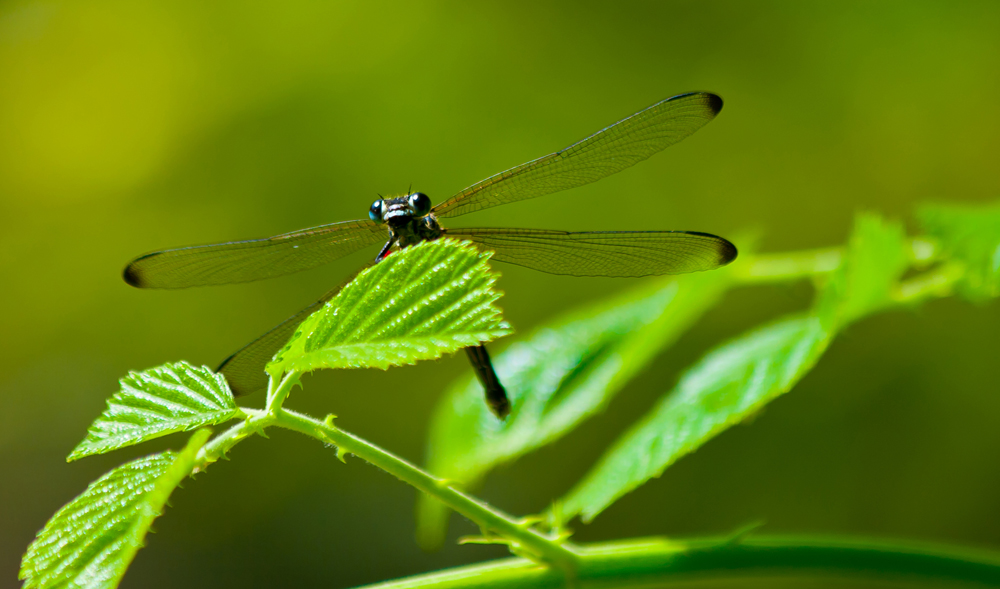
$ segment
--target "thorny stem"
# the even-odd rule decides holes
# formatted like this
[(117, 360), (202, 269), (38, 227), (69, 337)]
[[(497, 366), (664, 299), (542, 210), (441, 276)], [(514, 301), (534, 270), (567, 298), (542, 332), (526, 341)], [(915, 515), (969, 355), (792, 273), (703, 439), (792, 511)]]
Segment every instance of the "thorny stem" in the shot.
[[(735, 275), (740, 282), (747, 284), (780, 282), (825, 274), (833, 271), (842, 263), (843, 247), (829, 248), (753, 256), (746, 264), (734, 268)], [(951, 262), (898, 284), (893, 295), (893, 302), (905, 304), (936, 296), (949, 296), (953, 287), (961, 278), (965, 269), (959, 264)], [(913, 238), (909, 244), (910, 261), (920, 268), (938, 260), (938, 251), (934, 243), (922, 238)]]
[(230, 449), (244, 439), (255, 433), (260, 433), (273, 419), (264, 412), (243, 408), (246, 419), (217, 436), (199, 450), (196, 460), (195, 472), (202, 470), (210, 464), (225, 456)]
[(946, 296), (951, 294), (956, 283), (960, 281), (964, 274), (965, 270), (961, 265), (954, 263), (948, 263), (940, 267), (905, 281), (900, 282), (893, 291), (893, 302), (904, 304), (919, 302), (928, 298)]
[(294, 371), (287, 374), (279, 381), (273, 377), (269, 377), (268, 385), (267, 406), (267, 413), (273, 413), (280, 409), (290, 392), (292, 387), (299, 382), (299, 373)]
[[(195, 471), (201, 470), (224, 455), (240, 441), (273, 425), (301, 433), (337, 447), (339, 456), (353, 454), (442, 502), (480, 526), (488, 534), (493, 532), (508, 542), (513, 553), (529, 556), (530, 560), (549, 563), (575, 579), (583, 581), (578, 575), (586, 570), (593, 550), (578, 547), (547, 536), (484, 502), (455, 489), (449, 481), (435, 477), (409, 462), (367, 441), (334, 426), (332, 415), (324, 421), (284, 409), (282, 405), (294, 385), (298, 384), (300, 373), (292, 371), (279, 379), (269, 378), (266, 410), (241, 409), (246, 419), (227, 430), (202, 447), (197, 456)], [(746, 263), (734, 269), (737, 279), (745, 284), (779, 282), (829, 273), (841, 265), (844, 248), (825, 248), (813, 250), (754, 256)], [(897, 285), (893, 298), (897, 304), (906, 304), (927, 298), (947, 295), (964, 272), (960, 265), (950, 263)], [(925, 265), (936, 260), (937, 252), (933, 243), (917, 238), (910, 241), (911, 259), (916, 266)], [(419, 579), (399, 581), (398, 586), (423, 586)], [(549, 575), (528, 566), (529, 576)], [(428, 576), (429, 586), (438, 584)]]
[(264, 429), (275, 422), (275, 412), (280, 410), (282, 404), (287, 397), (292, 387), (298, 383), (299, 374), (294, 372), (286, 375), (279, 382), (273, 378), (269, 379), (267, 399), (267, 409), (262, 411), (240, 408), (245, 420), (232, 427), (213, 439), (199, 450), (196, 460), (195, 471), (203, 470), (207, 465), (225, 456), (228, 451), (239, 442), (255, 433), (263, 434)]
[(752, 256), (746, 263), (736, 265), (733, 271), (740, 282), (747, 283), (762, 283), (779, 282), (831, 272), (840, 265), (843, 255), (843, 248), (825, 248), (813, 250), (807, 250), (777, 254), (762, 254)]
[(437, 478), (398, 456), (334, 426), (331, 419), (320, 421), (310, 417), (283, 409), (278, 409), (275, 414), (274, 425), (295, 431), (336, 446), (339, 454), (350, 453), (383, 470), (423, 492), (439, 500), (480, 526), (484, 531), (494, 533), (509, 541), (514, 552), (534, 555), (536, 560), (547, 562), (565, 570), (573, 570), (578, 556), (566, 546), (517, 521), (511, 516), (500, 511), (486, 503), (455, 489), (449, 481)]
[[(748, 284), (780, 282), (829, 273), (839, 267), (843, 259), (844, 246), (769, 254), (753, 255), (746, 263), (737, 265), (734, 269), (738, 281)], [(924, 265), (935, 260), (938, 255), (937, 247), (932, 242), (922, 238), (914, 238), (909, 241), (910, 259), (915, 265)]]
[(224, 456), (235, 444), (255, 433), (263, 433), (264, 427), (277, 426), (301, 433), (337, 447), (339, 458), (346, 454), (353, 454), (442, 502), (480, 526), (487, 533), (494, 533), (508, 542), (512, 551), (551, 564), (571, 575), (578, 557), (575, 552), (558, 540), (548, 537), (484, 502), (455, 489), (449, 481), (437, 478), (405, 460), (367, 441), (334, 426), (332, 415), (324, 421), (284, 409), (281, 405), (294, 385), (298, 383), (299, 373), (293, 371), (283, 376), (280, 382), (271, 377), (268, 389), (268, 408), (264, 411), (243, 408), (246, 419), (219, 435), (199, 451), (196, 461), (196, 471)]

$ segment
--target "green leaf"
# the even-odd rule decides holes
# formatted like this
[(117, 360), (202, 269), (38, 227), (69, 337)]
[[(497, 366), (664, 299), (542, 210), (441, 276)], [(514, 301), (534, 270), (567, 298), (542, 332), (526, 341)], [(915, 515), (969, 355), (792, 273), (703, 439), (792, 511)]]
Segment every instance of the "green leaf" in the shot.
[(198, 451), (209, 437), (209, 430), (201, 430), (193, 435), (184, 449), (180, 453), (166, 452), (139, 459), (117, 468), (90, 485), (85, 492), (57, 512), (29, 547), (23, 558), (19, 578), (25, 581), (25, 589), (49, 589), (64, 588), (110, 589), (117, 586), (139, 548), (154, 519), (160, 515), (172, 491), (192, 472)]
[(239, 412), (225, 378), (206, 367), (195, 367), (185, 362), (178, 362), (139, 372), (132, 372), (120, 381), (121, 389), (108, 400), (106, 411), (90, 426), (86, 438), (70, 453), (69, 461), (95, 454), (105, 453), (122, 447), (136, 444), (172, 433), (220, 423), (235, 417)]
[(621, 437), (604, 455), (593, 469), (562, 499), (560, 516), (565, 522), (577, 515), (588, 522), (619, 498), (652, 478), (660, 476), (668, 466), (728, 428), (754, 415), (767, 403), (788, 391), (814, 366), (838, 330), (852, 321), (893, 304), (893, 290), (907, 265), (907, 249), (900, 224), (886, 222), (874, 215), (859, 215), (841, 266), (833, 273), (819, 294), (813, 312), (805, 316), (789, 318), (751, 332), (713, 350), (683, 375), (676, 388), (665, 396), (651, 412)]
[[(527, 341), (516, 343), (496, 358), (495, 366), (512, 402), (513, 412), (504, 423), (492, 417), (482, 400), (482, 388), (474, 378), (467, 379), (443, 397), (435, 413), (428, 445), (428, 469), (436, 475), (473, 486), (492, 469), (558, 439), (604, 407), (616, 393), (717, 301), (732, 281), (729, 269), (657, 283), (581, 310), (533, 334)], [(448, 510), (442, 503), (420, 495), (418, 509), (418, 539), (427, 549), (441, 545), (446, 530)]]
[(493, 304), (502, 294), (492, 289), (497, 276), (487, 265), (488, 255), (467, 244), (448, 239), (414, 245), (394, 253), (381, 262), (363, 271), (334, 298), (304, 321), (289, 342), (267, 367), (273, 377), (292, 371), (309, 371), (321, 368), (389, 367), (430, 359), (509, 334), (511, 327), (502, 321), (500, 310)]
[(960, 291), (966, 298), (977, 301), (1000, 296), (1000, 202), (988, 206), (927, 205), (918, 209), (918, 218), (925, 232), (939, 240), (944, 254), (963, 263), (966, 271), (959, 285)]
[(909, 252), (904, 230), (900, 223), (887, 221), (876, 215), (862, 212), (855, 218), (855, 225), (841, 266), (831, 274), (818, 298), (817, 313), (835, 329), (893, 304), (893, 293), (909, 262)]
[(566, 521), (579, 513), (587, 523), (617, 499), (652, 478), (660, 476), (664, 470), (682, 456), (692, 452), (717, 434), (755, 414), (768, 402), (789, 390), (815, 363), (828, 344), (832, 335), (815, 316), (787, 319), (750, 333), (711, 352), (684, 375), (675, 390), (662, 399), (656, 408), (623, 436), (602, 458), (586, 477), (574, 487), (562, 501), (562, 515)]

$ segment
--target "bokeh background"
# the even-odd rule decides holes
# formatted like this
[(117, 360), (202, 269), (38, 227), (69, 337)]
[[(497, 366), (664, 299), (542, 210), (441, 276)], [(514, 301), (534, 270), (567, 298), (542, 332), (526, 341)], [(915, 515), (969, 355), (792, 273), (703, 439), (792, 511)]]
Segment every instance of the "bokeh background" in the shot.
[[(1000, 4), (993, 2), (302, 2), (6, 1), (0, 8), (0, 586), (14, 586), (20, 554), (52, 513), (105, 471), (132, 457), (183, 443), (180, 437), (66, 465), (65, 458), (126, 372), (180, 359), (212, 365), (335, 285), (375, 253), (367, 251), (317, 270), (262, 283), (171, 292), (142, 292), (124, 285), (119, 273), (127, 259), (151, 249), (262, 236), (364, 215), (376, 195), (419, 188), (437, 201), (484, 177), (566, 145), (664, 97), (690, 90), (713, 90), (727, 101), (720, 117), (693, 137), (636, 167), (585, 188), (463, 217), (453, 224), (578, 229), (693, 229), (728, 235), (754, 229), (770, 251), (840, 244), (859, 208), (907, 218), (916, 203), (928, 200), (984, 202), (1000, 198)], [(750, 424), (729, 431), (577, 531), (585, 541), (653, 534), (688, 535), (728, 532), (752, 520), (766, 520), (764, 531), (890, 536), (1000, 549), (1000, 304), (977, 306), (951, 299), (866, 320), (841, 336), (809, 377)], [(270, 440), (252, 439), (180, 491), (124, 581), (124, 587), (344, 587), (503, 555), (501, 547), (454, 546), (426, 555), (413, 543), (413, 490), (355, 459), (341, 465), (330, 450), (295, 434), (274, 432)], [(617, 398), (607, 411), (555, 445), (491, 475), (481, 494), (514, 514), (537, 512), (570, 487), (608, 443), (675, 383), (679, 372), (715, 343), (810, 301), (808, 285), (737, 290)], [(407, 368), (314, 374), (290, 406), (340, 416), (339, 425), (420, 462), (429, 416), (441, 391), (470, 370), (462, 357)], [(522, 334), (569, 307), (631, 287), (634, 281), (547, 276), (517, 267), (502, 267), (505, 315)], [(451, 537), (474, 530), (455, 517)]]

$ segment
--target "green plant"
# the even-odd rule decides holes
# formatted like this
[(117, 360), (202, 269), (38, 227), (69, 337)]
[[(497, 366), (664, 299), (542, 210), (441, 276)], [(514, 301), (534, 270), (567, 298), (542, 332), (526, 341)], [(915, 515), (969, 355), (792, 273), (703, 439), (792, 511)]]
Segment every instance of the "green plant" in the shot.
[[(576, 312), (544, 328), (500, 354), (495, 362), (512, 398), (513, 412), (504, 423), (491, 416), (472, 378), (449, 391), (438, 406), (429, 443), (429, 473), (335, 426), (332, 414), (321, 421), (282, 407), (303, 372), (324, 368), (386, 367), (430, 359), (511, 333), (496, 306), (495, 276), (487, 265), (488, 255), (447, 239), (411, 247), (362, 273), (323, 308), (308, 318), (268, 367), (270, 380), (265, 409), (237, 407), (224, 379), (210, 370), (180, 362), (128, 375), (69, 460), (102, 453), (180, 431), (196, 430), (180, 452), (165, 452), (130, 462), (105, 475), (54, 516), (27, 550), (20, 573), (26, 587), (116, 587), (173, 490), (188, 476), (203, 471), (242, 439), (271, 427), (291, 429), (336, 447), (340, 459), (351, 453), (421, 490), (418, 518), (419, 541), (429, 547), (442, 542), (449, 508), (478, 524), (483, 535), (464, 541), (506, 544), (517, 557), (389, 583), (391, 587), (453, 587), (650, 586), (681, 580), (781, 573), (891, 577), (1000, 585), (1000, 556), (948, 549), (858, 541), (762, 537), (743, 530), (726, 537), (688, 540), (646, 539), (587, 546), (570, 543), (566, 524), (577, 515), (586, 523), (623, 495), (664, 471), (669, 465), (788, 391), (815, 365), (837, 332), (873, 313), (955, 294), (979, 301), (1000, 295), (1000, 206), (977, 209), (935, 205), (919, 212), (924, 235), (908, 239), (901, 225), (872, 214), (859, 214), (850, 242), (842, 248), (780, 254), (743, 254), (735, 264), (720, 271), (643, 284), (636, 290)], [(810, 310), (783, 317), (714, 348), (684, 374), (675, 389), (603, 454), (591, 471), (544, 514), (516, 519), (459, 489), (474, 487), (491, 469), (556, 440), (606, 405), (616, 393), (729, 289), (744, 284), (812, 279), (818, 287)], [(207, 427), (235, 419), (238, 423), (211, 439)]]

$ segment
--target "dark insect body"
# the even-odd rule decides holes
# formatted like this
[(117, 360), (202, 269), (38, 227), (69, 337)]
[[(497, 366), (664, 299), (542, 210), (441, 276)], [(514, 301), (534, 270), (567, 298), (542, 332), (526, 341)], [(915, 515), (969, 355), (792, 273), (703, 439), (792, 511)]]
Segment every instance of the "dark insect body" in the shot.
[[(124, 281), (137, 288), (171, 288), (238, 283), (274, 277), (322, 265), (388, 238), (375, 260), (375, 264), (395, 250), (446, 235), (471, 242), (494, 253), (492, 260), (524, 266), (549, 273), (578, 276), (637, 277), (711, 270), (729, 263), (738, 255), (735, 246), (723, 238), (707, 233), (683, 231), (611, 231), (577, 232), (532, 229), (478, 228), (447, 229), (441, 226), (438, 218), (457, 216), (498, 205), (541, 196), (594, 182), (628, 167), (689, 136), (714, 118), (722, 108), (722, 99), (711, 93), (688, 93), (664, 100), (561, 150), (480, 181), (433, 208), (428, 196), (420, 192), (376, 200), (369, 210), (369, 219), (328, 224), (267, 238), (156, 251), (135, 259), (124, 269)], [(243, 395), (265, 387), (267, 379), (264, 367), (289, 338), (299, 323), (336, 294), (337, 288), (223, 361), (220, 367), (235, 394)], [(508, 398), (483, 345), (465, 349), (486, 394), (487, 403), (496, 415), (504, 418), (510, 410)]]

